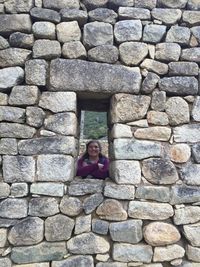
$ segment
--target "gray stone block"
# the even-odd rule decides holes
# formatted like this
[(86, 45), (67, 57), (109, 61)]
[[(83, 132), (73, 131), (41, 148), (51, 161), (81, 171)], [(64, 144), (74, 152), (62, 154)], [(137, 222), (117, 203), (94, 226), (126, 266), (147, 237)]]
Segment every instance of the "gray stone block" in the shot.
[(144, 27), (143, 36), (143, 41), (146, 42), (153, 43), (157, 43), (161, 42), (166, 32), (166, 26), (164, 25), (159, 25), (149, 24), (151, 25), (147, 25)]
[(121, 20), (134, 19), (145, 20), (149, 20), (151, 16), (151, 14), (149, 10), (144, 8), (130, 7), (119, 7), (118, 13), (119, 15), (119, 19)]
[(106, 221), (97, 219), (93, 219), (92, 222), (92, 231), (95, 233), (103, 235), (107, 235), (109, 227), (109, 223)]
[(94, 61), (108, 63), (116, 63), (118, 59), (118, 54), (119, 54), (118, 50), (115, 46), (111, 45), (102, 45), (93, 48), (88, 51), (88, 58), (90, 61)]
[(58, 261), (53, 261), (52, 263), (52, 267), (61, 267), (66, 266), (64, 267), (81, 266), (94, 267), (93, 257), (91, 256), (87, 256), (79, 255), (77, 256), (71, 256), (64, 260)]
[(31, 86), (26, 85), (24, 86), (14, 86), (9, 97), (9, 101), (8, 101), (10, 105), (23, 106), (28, 105), (32, 105), (37, 104), (37, 103), (39, 99), (39, 91), (38, 87), (33, 85)]
[(19, 219), (27, 217), (28, 213), (28, 203), (26, 199), (18, 199), (12, 198), (8, 198), (2, 201), (1, 200), (0, 207), (0, 217), (4, 218), (13, 219)]
[(41, 58), (49, 60), (52, 59), (59, 57), (60, 57), (61, 53), (61, 47), (60, 43), (56, 40), (52, 40), (43, 39), (39, 40), (36, 40), (33, 46), (33, 58)]
[(1, 14), (0, 29), (0, 34), (7, 35), (11, 34), (13, 32), (17, 32), (17, 31), (21, 32), (30, 33), (31, 31), (32, 25), (30, 15), (26, 14)]
[(3, 92), (10, 88), (14, 86), (22, 83), (24, 79), (24, 70), (20, 67), (10, 67), (8, 68), (0, 69), (0, 92)]
[(63, 8), (67, 8), (71, 9), (74, 8), (79, 9), (79, 0), (57, 0), (53, 1), (49, 0), (44, 0), (43, 3), (44, 7), (47, 8), (52, 9), (59, 10)]
[(105, 8), (97, 8), (93, 10), (88, 13), (89, 19), (92, 22), (96, 21), (108, 23), (113, 24), (117, 23), (116, 22), (116, 20), (118, 16), (117, 13), (112, 10)]
[(23, 66), (24, 66), (25, 62), (29, 59), (31, 55), (31, 51), (26, 49), (18, 48), (6, 48), (8, 49), (0, 50), (0, 67), (4, 68), (5, 67)]
[(6, 121), (11, 122), (24, 123), (25, 119), (25, 109), (20, 108), (16, 107), (2, 106), (0, 106), (0, 121)]
[(60, 15), (57, 11), (46, 8), (36, 7), (35, 7), (30, 10), (31, 17), (32, 17), (37, 20), (41, 20), (48, 21), (55, 23), (59, 23), (61, 19)]
[(124, 20), (116, 23), (114, 27), (114, 34), (116, 42), (119, 43), (130, 41), (138, 41), (141, 39), (142, 35), (142, 25), (140, 20)]
[(55, 199), (57, 198), (49, 197), (38, 197), (30, 199), (29, 204), (29, 209), (28, 214), (31, 216), (43, 217), (47, 217), (52, 216), (58, 213), (59, 213), (59, 209), (57, 200)]
[(9, 42), (12, 47), (16, 47), (20, 48), (31, 49), (34, 43), (34, 35), (32, 34), (28, 34), (19, 32), (16, 32), (12, 33), (9, 37)]
[(85, 24), (87, 23), (88, 15), (86, 11), (85, 10), (73, 9), (63, 8), (65, 9), (61, 9), (60, 12), (62, 19), (62, 21), (77, 21), (80, 27), (81, 27)]

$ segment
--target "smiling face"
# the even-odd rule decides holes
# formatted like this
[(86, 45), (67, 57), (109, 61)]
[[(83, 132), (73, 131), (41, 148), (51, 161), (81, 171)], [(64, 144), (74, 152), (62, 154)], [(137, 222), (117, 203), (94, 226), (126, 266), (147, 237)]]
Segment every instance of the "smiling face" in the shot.
[(100, 151), (100, 147), (99, 147), (98, 143), (94, 142), (91, 142), (88, 146), (87, 152), (88, 152), (90, 158), (98, 158), (99, 156)]

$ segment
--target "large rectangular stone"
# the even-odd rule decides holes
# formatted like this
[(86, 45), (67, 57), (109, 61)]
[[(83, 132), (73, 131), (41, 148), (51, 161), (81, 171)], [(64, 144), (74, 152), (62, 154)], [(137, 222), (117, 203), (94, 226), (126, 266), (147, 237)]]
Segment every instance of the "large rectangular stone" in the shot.
[(7, 35), (11, 33), (16, 31), (23, 32), (27, 32), (27, 33), (31, 32), (32, 25), (30, 17), (30, 15), (26, 14), (11, 14), (13, 15), (8, 14), (4, 15), (5, 14), (1, 14), (0, 25), (0, 34), (4, 35), (5, 34)]
[(50, 67), (50, 90), (55, 91), (72, 91), (72, 90), (77, 92), (81, 91), (88, 92), (99, 92), (110, 94), (118, 92), (134, 93), (138, 93), (140, 89), (141, 80), (141, 76), (139, 68), (134, 68), (117, 65), (111, 65), (103, 63), (97, 63), (80, 60), (54, 59), (56, 60), (52, 60)]

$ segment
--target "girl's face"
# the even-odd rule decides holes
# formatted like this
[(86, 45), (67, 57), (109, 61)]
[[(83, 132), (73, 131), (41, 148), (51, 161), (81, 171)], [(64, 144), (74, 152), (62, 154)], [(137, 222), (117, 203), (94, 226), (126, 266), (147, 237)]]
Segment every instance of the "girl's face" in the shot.
[(98, 143), (94, 142), (93, 142), (91, 143), (90, 143), (88, 147), (88, 151), (87, 151), (89, 155), (89, 156), (94, 157), (98, 157), (100, 152), (100, 149)]

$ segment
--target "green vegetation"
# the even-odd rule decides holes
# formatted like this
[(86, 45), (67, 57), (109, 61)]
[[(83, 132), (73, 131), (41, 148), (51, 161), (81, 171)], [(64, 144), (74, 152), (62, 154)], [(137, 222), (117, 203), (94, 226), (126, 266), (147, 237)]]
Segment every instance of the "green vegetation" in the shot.
[(104, 137), (107, 137), (107, 113), (105, 112), (99, 112), (85, 111), (84, 124), (84, 128), (83, 132), (85, 140), (86, 139), (100, 139)]

